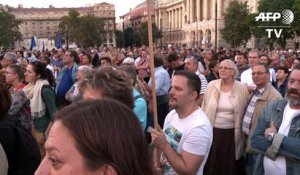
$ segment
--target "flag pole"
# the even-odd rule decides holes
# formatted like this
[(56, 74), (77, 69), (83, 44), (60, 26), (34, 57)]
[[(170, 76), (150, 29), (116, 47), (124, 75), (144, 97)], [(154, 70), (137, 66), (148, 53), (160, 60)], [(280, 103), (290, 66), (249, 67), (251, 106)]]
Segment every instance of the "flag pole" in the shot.
[[(150, 61), (150, 67), (151, 77), (152, 101), (153, 116), (154, 122), (154, 127), (157, 131), (159, 127), (157, 113), (157, 103), (155, 85), (155, 77), (154, 72), (155, 74), (154, 65), (154, 55), (153, 50), (154, 52), (153, 45), (152, 26), (152, 14), (150, 0), (147, 0), (147, 13), (148, 21), (147, 19), (148, 25), (148, 39), (149, 43)], [(160, 162), (159, 161), (159, 153), (157, 148), (154, 149), (153, 157), (153, 161), (156, 163)]]

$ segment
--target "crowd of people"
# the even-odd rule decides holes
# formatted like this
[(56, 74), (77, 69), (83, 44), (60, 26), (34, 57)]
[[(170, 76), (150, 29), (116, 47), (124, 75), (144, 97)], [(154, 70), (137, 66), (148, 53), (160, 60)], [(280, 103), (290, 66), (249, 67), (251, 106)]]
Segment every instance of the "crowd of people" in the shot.
[[(150, 72), (150, 49), (145, 46), (139, 48), (121, 48), (107, 47), (80, 49), (54, 49), (41, 52), (36, 50), (30, 51), (25, 49), (17, 50), (11, 49), (0, 54), (1, 63), (0, 78), (0, 175), (85, 174), (146, 174), (195, 174), (213, 175), (300, 174), (300, 153), (298, 149), (300, 142), (300, 63), (300, 54), (295, 50), (235, 50), (220, 48), (216, 50), (189, 48), (154, 48), (154, 72)], [(156, 106), (153, 108), (152, 85), (155, 80)], [(157, 120), (159, 127), (154, 129), (153, 111), (157, 112)], [(159, 161), (154, 159), (153, 146), (159, 150)]]

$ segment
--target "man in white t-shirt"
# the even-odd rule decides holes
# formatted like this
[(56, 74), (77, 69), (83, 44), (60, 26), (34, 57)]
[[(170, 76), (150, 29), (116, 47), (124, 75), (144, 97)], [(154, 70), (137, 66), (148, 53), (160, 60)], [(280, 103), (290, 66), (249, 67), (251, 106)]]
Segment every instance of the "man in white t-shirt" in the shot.
[(162, 152), (161, 157), (161, 164), (156, 167), (159, 170), (164, 174), (172, 175), (175, 174), (192, 174), (203, 175), (203, 168), (208, 156), (212, 141), (212, 127), (205, 113), (199, 107), (197, 101), (199, 97), (200, 89), (200, 78), (195, 74), (188, 71), (176, 71), (174, 75), (169, 94), (170, 96), (169, 106), (174, 109), (166, 116), (163, 130), (158, 131), (154, 129), (151, 131), (152, 141), (153, 145), (157, 147)]
[(300, 125), (300, 64), (297, 64), (290, 75), (287, 92), (287, 99), (277, 101), (267, 106), (262, 113), (251, 141), (251, 145), (262, 153), (258, 156), (254, 170), (255, 174), (260, 175), (260, 174), (273, 175), (300, 174)]

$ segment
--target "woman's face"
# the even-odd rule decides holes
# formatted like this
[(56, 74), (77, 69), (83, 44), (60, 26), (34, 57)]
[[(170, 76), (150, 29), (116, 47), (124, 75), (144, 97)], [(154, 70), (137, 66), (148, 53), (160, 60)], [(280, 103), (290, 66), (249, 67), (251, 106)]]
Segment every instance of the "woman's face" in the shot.
[(228, 62), (221, 62), (219, 66), (219, 75), (221, 79), (229, 79), (229, 78), (233, 79), (235, 71), (234, 73), (234, 69), (232, 65)]
[(39, 75), (36, 74), (34, 70), (32, 65), (30, 64), (29, 64), (26, 69), (26, 71), (24, 75), (25, 75), (25, 81), (28, 83), (32, 83), (36, 84), (34, 83), (39, 79)]
[(18, 77), (18, 76), (14, 70), (8, 67), (6, 70), (5, 75), (6, 79), (6, 83), (10, 84), (14, 82)]
[(88, 170), (84, 162), (84, 158), (79, 152), (75, 145), (76, 142), (69, 132), (62, 123), (61, 121), (55, 121), (50, 131), (49, 135), (45, 144), (46, 154), (44, 158), (35, 173), (35, 175), (72, 175), (76, 174), (93, 175), (100, 174), (100, 168), (95, 171)]

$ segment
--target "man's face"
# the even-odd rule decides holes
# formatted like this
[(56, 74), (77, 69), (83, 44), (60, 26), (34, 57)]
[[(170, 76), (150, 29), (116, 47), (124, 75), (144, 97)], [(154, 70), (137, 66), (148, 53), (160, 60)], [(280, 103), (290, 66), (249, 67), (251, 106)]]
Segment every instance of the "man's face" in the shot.
[(250, 52), (248, 57), (249, 65), (250, 67), (254, 67), (255, 65), (259, 63), (259, 61), (260, 61), (257, 53), (255, 52)]
[(193, 61), (189, 59), (186, 59), (185, 62), (185, 69), (191, 72), (195, 73), (197, 70), (197, 65), (195, 65)]
[(259, 88), (265, 87), (268, 83), (270, 80), (270, 75), (268, 70), (266, 71), (264, 66), (262, 65), (258, 65), (254, 66), (254, 67), (252, 71), (252, 76), (254, 84)]
[(71, 53), (68, 51), (67, 51), (64, 56), (63, 58), (63, 62), (66, 66), (67, 65), (73, 62), (73, 58), (71, 57)]
[(212, 51), (206, 51), (205, 54), (205, 59), (210, 60), (212, 59)]
[(261, 56), (260, 58), (260, 62), (266, 64), (268, 64), (269, 61), (267, 56)]
[(189, 105), (192, 100), (196, 100), (196, 98), (191, 94), (196, 93), (196, 91), (192, 92), (188, 87), (187, 82), (188, 82), (187, 78), (183, 76), (175, 75), (173, 78), (171, 86), (171, 89), (169, 93), (170, 98), (169, 103), (170, 108), (173, 109), (178, 109), (183, 108), (187, 105)]
[(277, 54), (272, 54), (271, 59), (271, 60), (273, 64), (278, 64), (279, 62), (279, 56), (278, 58)]
[(238, 66), (241, 66), (246, 65), (247, 61), (247, 59), (244, 59), (246, 58), (242, 55), (237, 55), (235, 58)]
[(278, 69), (276, 73), (276, 79), (279, 80), (286, 79), (288, 74), (283, 71), (285, 70), (279, 69)]
[(300, 70), (295, 70), (291, 72), (290, 77), (288, 83), (287, 95), (289, 102), (289, 103), (291, 106), (292, 107), (297, 107), (299, 110), (300, 106)]
[(12, 62), (9, 58), (8, 60), (6, 53), (1, 61), (1, 66), (3, 67), (7, 67), (12, 64)]

